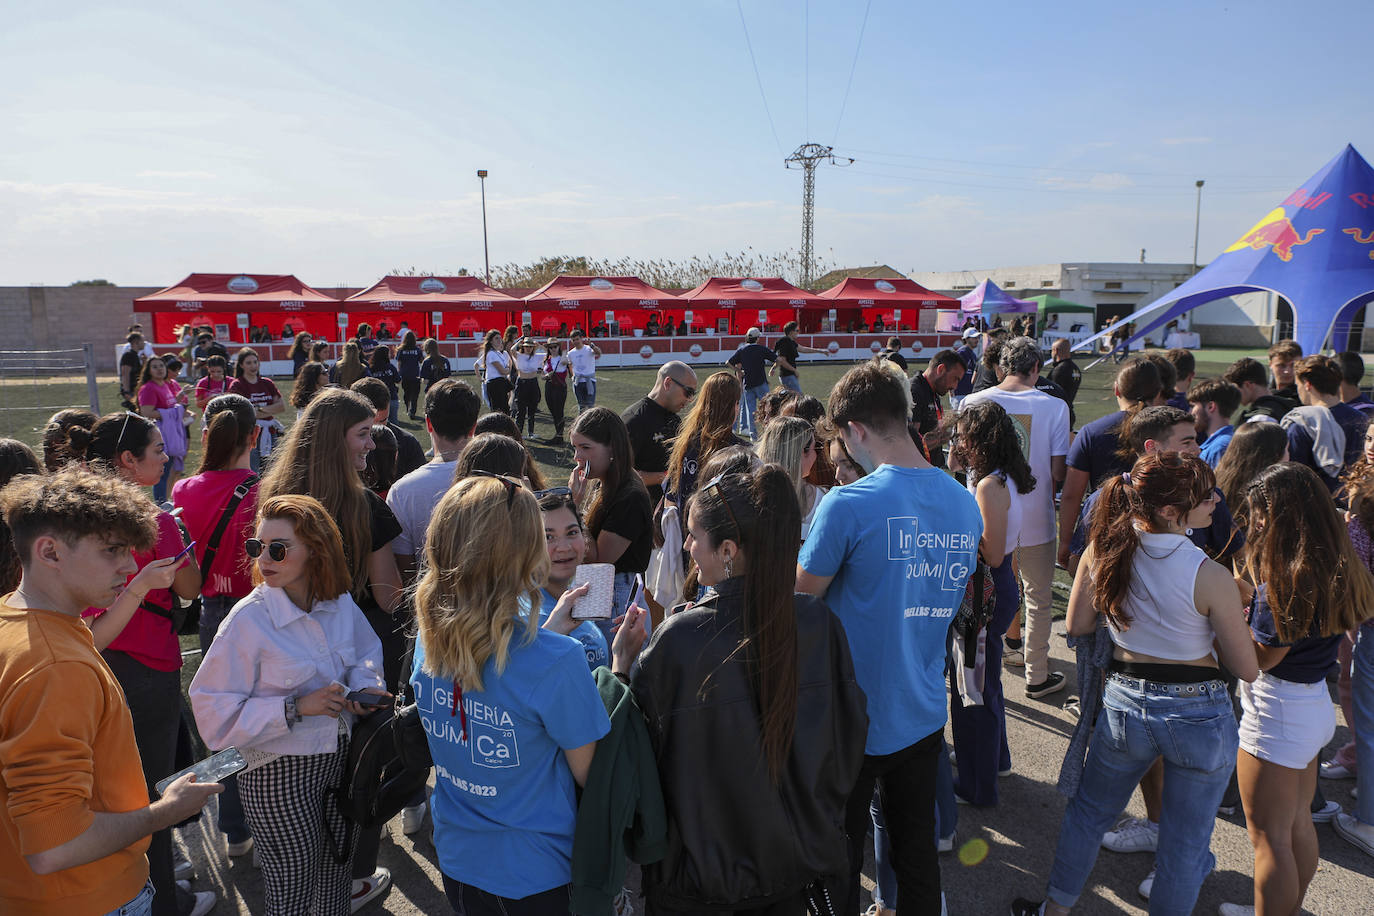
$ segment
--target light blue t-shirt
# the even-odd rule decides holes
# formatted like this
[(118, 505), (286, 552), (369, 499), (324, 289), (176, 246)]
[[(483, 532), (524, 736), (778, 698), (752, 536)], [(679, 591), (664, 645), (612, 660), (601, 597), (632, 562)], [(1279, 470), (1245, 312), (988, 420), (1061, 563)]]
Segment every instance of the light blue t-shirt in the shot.
[[(602, 666), (611, 666), (610, 653), (606, 638), (601, 629), (589, 620), (585, 620), (569, 635), (581, 643), (584, 649), (588, 666), (593, 670)], [(541, 587), (541, 605), (539, 622), (542, 626), (554, 609), (558, 599)]]
[(870, 724), (866, 746), (867, 755), (886, 755), (898, 751), (943, 728), (946, 720), (945, 658), (947, 633), (976, 560), (983, 524), (974, 497), (943, 470), (906, 468), (884, 465), (862, 479), (830, 491), (820, 506), (798, 560), (812, 576), (834, 576), (824, 598), (846, 629), (858, 682), (867, 695)]
[[(499, 676), (491, 659), (483, 670), (483, 690), (462, 691), (460, 701), (451, 679), (433, 677), (423, 670), (425, 649), (418, 640), (411, 681), (435, 766), (435, 791), (431, 802), (435, 843), (442, 872), (455, 880), (506, 898), (520, 898), (569, 884), (576, 814), (575, 783), (563, 752), (595, 741), (609, 733), (610, 721), (586, 665), (583, 647), (574, 639), (541, 629), (532, 643), (524, 643), (523, 629), (517, 629), (505, 670)], [(465, 711), (467, 736), (461, 737)]]
[(1214, 432), (1201, 443), (1199, 457), (1206, 463), (1215, 470), (1234, 436), (1234, 426), (1227, 424)]

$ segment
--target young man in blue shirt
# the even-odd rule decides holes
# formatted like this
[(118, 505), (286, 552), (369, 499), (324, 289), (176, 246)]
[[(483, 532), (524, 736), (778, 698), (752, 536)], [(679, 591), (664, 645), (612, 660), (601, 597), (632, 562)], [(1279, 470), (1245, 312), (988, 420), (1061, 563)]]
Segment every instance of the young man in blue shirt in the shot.
[(846, 629), (860, 685), (867, 695), (870, 722), (863, 769), (848, 803), (846, 821), (850, 858), (849, 884), (839, 912), (859, 913), (859, 877), (873, 791), (880, 786), (887, 828), (891, 836), (901, 909), (906, 914), (939, 914), (942, 900), (935, 837), (935, 778), (948, 704), (944, 673), (948, 630), (976, 561), (983, 524), (974, 497), (951, 477), (925, 460), (908, 432), (909, 401), (902, 377), (871, 361), (848, 371), (831, 392), (828, 423), (868, 476), (832, 491), (820, 505), (798, 561), (797, 590), (824, 598)]
[(1237, 387), (1226, 381), (1213, 379), (1197, 383), (1189, 391), (1188, 398), (1195, 423), (1200, 449), (1199, 457), (1215, 470), (1235, 433), (1230, 418), (1240, 406), (1241, 394)]

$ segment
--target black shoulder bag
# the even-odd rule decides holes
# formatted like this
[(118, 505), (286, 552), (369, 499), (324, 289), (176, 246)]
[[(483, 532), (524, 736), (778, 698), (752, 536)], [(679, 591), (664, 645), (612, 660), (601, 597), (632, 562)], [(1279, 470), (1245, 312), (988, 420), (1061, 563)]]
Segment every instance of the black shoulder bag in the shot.
[[(202, 576), (207, 576), (216, 556), (219, 545), (238, 507), (259, 480), (259, 476), (251, 474), (236, 487), (221, 513), (219, 520), (208, 541), (201, 563)], [(146, 600), (139, 605), (143, 609), (172, 621), (173, 631), (182, 636), (198, 630), (202, 603), (199, 596), (185, 603), (172, 591), (172, 608), (164, 608)], [(186, 544), (190, 542), (190, 536), (181, 520), (176, 518)]]

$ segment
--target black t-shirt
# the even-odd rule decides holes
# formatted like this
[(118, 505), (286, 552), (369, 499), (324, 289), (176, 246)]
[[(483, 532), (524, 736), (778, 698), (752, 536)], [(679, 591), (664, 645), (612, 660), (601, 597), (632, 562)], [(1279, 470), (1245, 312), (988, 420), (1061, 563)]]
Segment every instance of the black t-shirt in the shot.
[(776, 355), (773, 350), (759, 343), (748, 343), (736, 351), (728, 360), (730, 365), (738, 367), (743, 371), (745, 388), (752, 388), (767, 384), (765, 364), (776, 362)]
[[(646, 396), (625, 410), (621, 416), (626, 425), (633, 453), (635, 470), (649, 472), (666, 472), (672, 440), (676, 437), (680, 426), (679, 416)], [(656, 484), (647, 489), (654, 505), (662, 496), (662, 487)]]
[(1286, 414), (1300, 405), (1297, 400), (1291, 400), (1271, 394), (1266, 394), (1258, 397), (1249, 405), (1241, 408), (1233, 422), (1238, 426), (1248, 421), (1256, 415), (1267, 416), (1279, 422)]
[(590, 533), (593, 539), (603, 530), (625, 538), (630, 544), (614, 564), (616, 572), (642, 573), (647, 569), (653, 544), (652, 531), (653, 504), (646, 489), (635, 481), (629, 481), (611, 500), (599, 528), (592, 529)]
[(1054, 363), (1049, 373), (1049, 378), (1063, 389), (1071, 407), (1076, 397), (1082, 378), (1081, 370), (1073, 360), (1070, 358)]
[(426, 463), (425, 450), (416, 437), (396, 424), (393, 420), (389, 419), (386, 425), (392, 432), (397, 440), (398, 446), (396, 476), (398, 480)]
[(426, 388), (436, 382), (451, 376), (451, 369), (449, 361), (441, 355), (437, 357), (426, 357), (420, 367), (420, 377), (426, 382)]
[(973, 388), (974, 392), (981, 391), (995, 386), (999, 383), (995, 371), (989, 368), (980, 359), (976, 370)]
[[(918, 373), (912, 378), (910, 386), (913, 405), (911, 421), (914, 432), (923, 436), (939, 427), (942, 416), (940, 401), (923, 373)], [(943, 448), (927, 448), (929, 460), (937, 467), (945, 467)]]
[[(370, 490), (365, 491), (370, 517), (370, 552), (374, 553), (388, 545), (402, 533), (402, 527), (394, 514), (382, 498)], [(361, 594), (356, 593), (352, 596), (362, 610), (380, 612), (380, 608), (372, 594), (370, 586), (365, 588)]]
[(909, 370), (907, 359), (899, 352), (894, 350), (885, 350), (880, 353), (881, 358), (889, 360), (901, 367), (904, 373)]
[(394, 364), (389, 363), (381, 369), (368, 369), (368, 376), (382, 381), (387, 385), (392, 400), (396, 400), (398, 396), (398, 388), (400, 381), (400, 375)]
[(138, 352), (130, 348), (121, 355), (119, 365), (121, 370), (126, 367), (130, 368), (130, 372), (127, 391), (132, 392), (137, 389), (141, 367), (141, 358)]
[[(794, 367), (798, 365), (799, 351), (797, 343), (785, 334), (777, 343), (774, 348), (776, 355), (784, 358)], [(797, 375), (795, 371), (790, 370), (780, 364), (779, 367), (780, 375), (785, 376)]]

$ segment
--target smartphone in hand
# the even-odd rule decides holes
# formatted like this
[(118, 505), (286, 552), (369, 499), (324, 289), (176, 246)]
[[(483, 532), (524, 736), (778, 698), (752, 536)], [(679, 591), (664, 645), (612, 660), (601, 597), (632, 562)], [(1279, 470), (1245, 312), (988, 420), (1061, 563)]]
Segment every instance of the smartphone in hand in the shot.
[(380, 708), (391, 704), (394, 700), (391, 696), (383, 694), (377, 694), (361, 690), (356, 690), (347, 694), (345, 698), (348, 702), (353, 702), (365, 707), (374, 708)]
[(169, 785), (187, 773), (195, 773), (197, 783), (218, 783), (228, 776), (243, 770), (247, 765), (245, 759), (237, 749), (231, 746), (187, 768), (177, 772), (157, 782), (155, 788), (159, 795), (164, 794)]
[(175, 561), (179, 561), (193, 550), (197, 543), (197, 541), (193, 540), (190, 543), (186, 544), (184, 548), (176, 555), (172, 559)]

